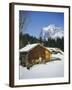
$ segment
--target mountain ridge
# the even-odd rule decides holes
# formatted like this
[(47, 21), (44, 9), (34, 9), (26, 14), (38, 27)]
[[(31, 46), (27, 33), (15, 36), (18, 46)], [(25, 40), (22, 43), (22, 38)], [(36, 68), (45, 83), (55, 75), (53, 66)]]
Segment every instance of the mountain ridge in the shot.
[(62, 27), (57, 26), (53, 24), (51, 24), (47, 26), (42, 28), (40, 33), (40, 37), (44, 40), (48, 40), (48, 38), (57, 39), (58, 38), (62, 39), (60, 38), (64, 37), (64, 32), (62, 28)]

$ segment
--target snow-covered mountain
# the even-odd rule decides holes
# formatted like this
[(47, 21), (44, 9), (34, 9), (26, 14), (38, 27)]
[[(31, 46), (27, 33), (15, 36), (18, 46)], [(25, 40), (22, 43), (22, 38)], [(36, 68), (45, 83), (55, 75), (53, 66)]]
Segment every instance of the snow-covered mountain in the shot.
[(47, 27), (43, 27), (40, 33), (40, 37), (42, 37), (42, 39), (48, 40), (48, 38), (50, 38), (55, 39), (64, 37), (64, 30), (60, 27), (57, 26), (53, 24), (48, 25)]

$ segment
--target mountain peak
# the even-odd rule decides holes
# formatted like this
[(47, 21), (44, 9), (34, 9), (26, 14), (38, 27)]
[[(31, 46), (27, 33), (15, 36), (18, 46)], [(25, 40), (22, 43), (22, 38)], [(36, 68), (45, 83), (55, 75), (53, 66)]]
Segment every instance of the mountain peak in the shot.
[(41, 38), (42, 36), (42, 39), (47, 40), (49, 39), (47, 38), (58, 39), (56, 38), (61, 38), (65, 35), (64, 34), (62, 27), (59, 27), (54, 24), (51, 24), (47, 26), (42, 28), (40, 35)]
[(51, 24), (43, 28), (43, 30), (54, 29), (55, 29), (55, 25), (53, 24)]

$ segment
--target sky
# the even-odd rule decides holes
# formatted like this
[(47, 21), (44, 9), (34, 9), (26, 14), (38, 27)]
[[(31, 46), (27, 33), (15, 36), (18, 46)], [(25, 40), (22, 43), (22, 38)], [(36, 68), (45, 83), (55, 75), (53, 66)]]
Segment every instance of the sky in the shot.
[(25, 24), (22, 31), (23, 31), (24, 34), (27, 33), (30, 35), (38, 38), (42, 28), (47, 26), (51, 24), (53, 24), (60, 27), (64, 28), (64, 13), (54, 12), (47, 12), (33, 11), (20, 11), (19, 13), (19, 17), (23, 18), (22, 19), (22, 21), (25, 17), (25, 23), (23, 24)]

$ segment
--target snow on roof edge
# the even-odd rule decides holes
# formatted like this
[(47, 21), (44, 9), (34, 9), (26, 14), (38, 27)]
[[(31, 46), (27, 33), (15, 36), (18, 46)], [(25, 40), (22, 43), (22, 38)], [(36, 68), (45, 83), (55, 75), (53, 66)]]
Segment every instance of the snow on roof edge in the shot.
[(36, 44), (29, 44), (19, 50), (21, 52), (28, 52), (29, 51), (38, 45), (40, 44), (38, 43), (34, 43)]

